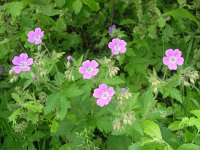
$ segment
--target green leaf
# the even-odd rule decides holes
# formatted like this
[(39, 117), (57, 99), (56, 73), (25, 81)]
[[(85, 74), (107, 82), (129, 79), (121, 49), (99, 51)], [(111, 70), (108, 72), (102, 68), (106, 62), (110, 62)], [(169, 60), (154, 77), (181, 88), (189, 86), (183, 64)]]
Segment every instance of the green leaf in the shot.
[(61, 120), (63, 120), (67, 112), (70, 107), (70, 102), (66, 99), (68, 98), (66, 98), (62, 95), (60, 98), (59, 103), (59, 107), (57, 117)]
[(46, 105), (44, 109), (44, 113), (46, 114), (55, 110), (56, 107), (60, 98), (60, 93), (56, 93), (49, 95), (46, 99)]
[(63, 84), (62, 90), (62, 94), (69, 98), (74, 97), (75, 97), (79, 96), (83, 94), (83, 92), (75, 83), (73, 84), (67, 84), (65, 81)]
[(0, 42), (0, 46), (1, 45), (8, 43), (10, 40), (7, 38), (4, 39), (4, 40)]
[(55, 0), (56, 5), (57, 7), (61, 7), (65, 4), (65, 0)]
[(172, 16), (175, 18), (173, 19), (179, 20), (180, 18), (192, 20), (193, 21), (200, 27), (200, 23), (198, 19), (191, 13), (187, 10), (182, 8), (177, 8), (179, 9), (174, 9), (165, 13), (165, 14), (162, 15), (165, 16)]
[(100, 8), (99, 7), (99, 3), (94, 0), (82, 0), (83, 3), (89, 7), (92, 11), (97, 12)]
[(109, 133), (111, 130), (112, 132), (112, 122), (110, 117), (106, 116), (105, 117), (97, 118), (96, 121), (96, 125), (98, 129), (102, 132)]
[(186, 0), (178, 0), (179, 5), (182, 5), (186, 3)]
[(51, 125), (50, 126), (51, 129), (50, 129), (52, 133), (55, 133), (57, 131), (59, 124), (56, 120), (53, 120)]
[(196, 116), (196, 117), (200, 119), (200, 110), (193, 110), (190, 112)]
[(82, 4), (81, 0), (74, 0), (72, 7), (76, 14), (77, 14), (81, 11), (82, 5)]
[(21, 109), (18, 109), (14, 111), (11, 115), (11, 116), (8, 117), (9, 122), (12, 122), (13, 124), (13, 125), (17, 123), (16, 121), (18, 116), (20, 115), (21, 111)]
[(98, 82), (107, 84), (112, 85), (116, 85), (123, 84), (124, 83), (124, 79), (123, 81), (119, 76), (116, 76), (112, 78), (107, 78), (100, 81)]
[(14, 100), (19, 104), (23, 101), (22, 100), (17, 93), (12, 93), (11, 95)]
[(39, 104), (41, 103), (32, 102), (34, 101), (29, 101), (25, 103), (24, 102), (23, 107), (28, 109), (29, 111), (36, 112), (42, 112), (43, 105)]
[(182, 99), (181, 92), (178, 90), (174, 88), (164, 87), (163, 86), (162, 90), (159, 91), (163, 94), (164, 99), (165, 98), (168, 96), (171, 96), (169, 97), (174, 98), (181, 103), (182, 103)]
[(190, 143), (186, 143), (188, 144), (184, 144), (180, 146), (179, 146), (177, 150), (199, 150), (200, 148), (200, 146)]
[(14, 17), (20, 16), (21, 12), (24, 7), (24, 5), (23, 1), (21, 2), (13, 2), (5, 4), (4, 6), (7, 12), (13, 16)]
[(145, 133), (153, 138), (155, 138), (162, 139), (161, 132), (159, 126), (154, 122), (150, 120), (146, 120), (142, 122), (142, 125)]
[(182, 129), (183, 128), (179, 126), (180, 122), (181, 121), (175, 121), (169, 125), (168, 128), (172, 131), (174, 131)]
[(165, 19), (161, 17), (158, 19), (158, 21), (159, 27), (162, 28), (164, 27), (166, 23), (166, 19)]

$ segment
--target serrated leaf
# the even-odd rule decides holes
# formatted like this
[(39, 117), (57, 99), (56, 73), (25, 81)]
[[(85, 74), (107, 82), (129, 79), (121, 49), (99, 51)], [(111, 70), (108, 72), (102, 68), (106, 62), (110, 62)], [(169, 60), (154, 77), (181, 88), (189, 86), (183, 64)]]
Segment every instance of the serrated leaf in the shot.
[(37, 112), (42, 112), (43, 105), (39, 104), (41, 103), (32, 102), (34, 101), (29, 101), (25, 103), (24, 102), (23, 107), (28, 109), (28, 111)]
[(165, 16), (172, 16), (175, 18), (173, 19), (179, 20), (180, 18), (187, 19), (194, 21), (199, 27), (200, 25), (200, 23), (198, 19), (192, 14), (187, 10), (182, 8), (177, 8), (179, 9), (174, 9), (165, 13), (165, 14), (162, 15)]
[(59, 102), (59, 107), (57, 115), (60, 120), (63, 120), (67, 112), (70, 107), (70, 102), (67, 100), (68, 99), (63, 96), (61, 96)]
[(12, 93), (11, 95), (14, 100), (19, 104), (20, 104), (22, 100), (21, 99), (17, 93)]
[(51, 125), (50, 128), (52, 129), (50, 129), (52, 133), (55, 133), (57, 131), (59, 124), (56, 120), (53, 120)]
[(183, 129), (179, 126), (180, 122), (181, 121), (175, 121), (169, 125), (168, 128), (173, 131), (175, 131), (181, 129)]
[(192, 110), (191, 113), (193, 114), (198, 118), (200, 118), (200, 110)]
[(102, 132), (108, 133), (109, 132), (112, 130), (112, 122), (110, 117), (103, 117), (101, 118), (97, 118), (96, 121), (96, 125), (98, 129)]
[(175, 89), (176, 88), (163, 87), (160, 91), (163, 95), (164, 99), (165, 98), (168, 96), (170, 96), (170, 97), (175, 99), (181, 103), (182, 103), (182, 98), (179, 90)]
[(82, 4), (81, 0), (74, 0), (72, 7), (76, 14), (77, 14), (81, 11), (82, 5)]
[(154, 122), (150, 120), (146, 120), (142, 122), (142, 125), (145, 133), (153, 138), (155, 138), (162, 139), (161, 132), (159, 126)]
[(46, 99), (46, 105), (44, 109), (44, 113), (47, 114), (50, 112), (54, 111), (58, 103), (60, 97), (60, 93), (56, 93), (49, 95)]
[(179, 146), (177, 150), (199, 150), (200, 148), (199, 146), (192, 143), (186, 143), (188, 144), (184, 144), (180, 146)]
[[(62, 94), (66, 96), (64, 97), (72, 98), (70, 97), (75, 97), (79, 96), (83, 94), (83, 91), (75, 84), (71, 84), (69, 85), (65, 85), (63, 86), (62, 90)], [(65, 83), (66, 83), (65, 81), (64, 85)]]

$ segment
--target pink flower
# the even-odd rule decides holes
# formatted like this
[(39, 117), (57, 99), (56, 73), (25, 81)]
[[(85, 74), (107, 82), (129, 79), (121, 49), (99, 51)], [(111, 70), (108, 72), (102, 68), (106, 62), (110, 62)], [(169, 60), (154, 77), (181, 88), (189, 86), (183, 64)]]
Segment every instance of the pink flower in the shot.
[(22, 53), (18, 56), (15, 56), (12, 61), (12, 62), (15, 66), (11, 69), (17, 74), (19, 74), (21, 72), (26, 72), (30, 70), (30, 65), (34, 64), (33, 63), (33, 59), (32, 58), (28, 58), (28, 57), (27, 53)]
[(183, 65), (184, 61), (184, 59), (185, 58), (181, 57), (182, 53), (179, 49), (174, 49), (176, 50), (171, 49), (167, 49), (169, 50), (166, 50), (165, 55), (166, 53), (166, 57), (163, 57), (163, 63), (168, 66), (169, 69), (171, 70), (175, 70), (177, 69), (177, 65)]
[(44, 31), (41, 30), (41, 28), (36, 28), (35, 31), (30, 31), (28, 34), (28, 40), (30, 43), (34, 43), (34, 44), (38, 45), (42, 43), (42, 38), (44, 35)]
[(97, 103), (96, 101), (97, 105), (100, 105), (98, 106), (102, 107), (106, 105), (108, 105), (112, 98), (112, 97), (115, 93), (114, 89), (112, 88), (114, 87), (109, 87), (105, 84), (101, 84), (100, 83), (99, 88), (95, 89), (93, 95), (96, 99), (97, 97)]
[(99, 71), (98, 68), (95, 68), (99, 66), (100, 65), (96, 62), (98, 61), (92, 60), (91, 62), (88, 60), (87, 60), (83, 62), (81, 67), (79, 67), (79, 73), (83, 74), (83, 78), (86, 79), (90, 79), (93, 77), (91, 76), (95, 76), (97, 75)]
[(112, 54), (117, 55), (120, 53), (125, 53), (126, 51), (126, 47), (127, 43), (123, 40), (118, 39), (120, 38), (116, 38), (111, 41), (113, 42), (109, 42), (108, 46), (111, 50)]

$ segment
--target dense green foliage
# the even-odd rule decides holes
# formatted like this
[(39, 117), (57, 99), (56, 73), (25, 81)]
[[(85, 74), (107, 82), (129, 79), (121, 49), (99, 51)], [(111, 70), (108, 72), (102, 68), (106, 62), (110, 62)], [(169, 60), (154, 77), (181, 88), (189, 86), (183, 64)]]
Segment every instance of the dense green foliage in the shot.
[[(198, 79), (198, 71), (200, 67), (200, 0), (194, 0), (77, 0), (1, 0), (0, 5), (0, 65), (5, 69), (0, 74), (0, 149), (13, 150), (37, 149), (42, 150), (65, 150), (69, 149), (88, 150), (98, 149), (111, 150), (200, 150), (200, 83)], [(93, 96), (93, 90), (102, 83), (107, 84), (115, 89), (115, 95), (107, 106), (100, 107), (96, 104), (96, 100)], [(171, 71), (163, 64), (162, 59), (165, 55), (165, 49), (180, 49), (185, 60), (183, 65), (178, 67), (177, 71)], [(15, 75), (11, 70), (13, 66), (12, 61), (13, 57), (26, 52), (34, 61), (30, 72), (25, 72)], [(90, 80), (84, 80), (78, 69), (86, 59), (99, 61), (100, 66), (98, 75)], [(127, 52), (113, 57), (107, 44), (115, 37), (125, 40), (127, 44)], [(39, 26), (44, 32), (43, 44), (35, 45), (27, 41), (27, 34)], [(118, 28), (109, 36), (108, 28), (114, 24)], [(74, 59), (70, 62), (65, 59), (70, 54)], [(124, 94), (119, 88), (128, 88)]]

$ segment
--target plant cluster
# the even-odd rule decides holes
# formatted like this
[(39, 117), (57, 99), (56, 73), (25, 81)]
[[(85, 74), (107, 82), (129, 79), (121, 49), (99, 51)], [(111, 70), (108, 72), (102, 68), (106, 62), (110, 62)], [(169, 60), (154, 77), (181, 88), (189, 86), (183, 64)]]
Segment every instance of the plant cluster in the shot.
[(150, 150), (200, 150), (200, 84), (199, 80), (200, 56), (199, 37), (200, 17), (200, 2), (196, 0), (192, 1), (180, 0), (175, 1), (155, 0), (115, 0), (111, 1), (103, 0), (42, 0), (38, 1), (32, 0), (9, 0), (0, 2), (0, 95), (0, 148), (7, 150), (37, 149), (42, 150), (48, 149), (55, 150), (91, 150), (95, 149), (112, 150), (139, 150), (143, 149)]

